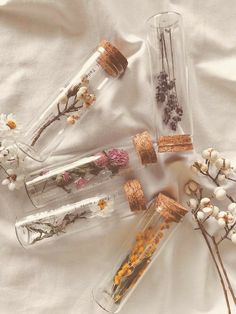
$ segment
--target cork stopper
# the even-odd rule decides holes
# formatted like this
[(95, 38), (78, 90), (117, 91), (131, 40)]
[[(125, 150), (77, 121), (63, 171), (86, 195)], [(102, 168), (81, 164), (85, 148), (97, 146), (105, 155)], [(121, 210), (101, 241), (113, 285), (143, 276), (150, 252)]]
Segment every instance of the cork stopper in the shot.
[(150, 134), (146, 131), (145, 131), (142, 133), (136, 134), (133, 139), (133, 142), (138, 155), (140, 158), (142, 164), (144, 165), (157, 162), (157, 158), (156, 154), (152, 141)]
[(160, 193), (156, 199), (156, 207), (161, 216), (165, 219), (166, 222), (175, 222), (177, 223), (185, 216), (188, 211), (187, 209), (186, 209), (181, 205), (177, 202), (171, 198), (168, 197), (161, 193)]
[(182, 134), (184, 135), (163, 136), (159, 137), (158, 142), (158, 152), (175, 152), (188, 151), (193, 150), (193, 146), (192, 139), (191, 135), (187, 134)]
[(124, 190), (128, 200), (130, 207), (131, 211), (135, 211), (146, 210), (146, 200), (140, 183), (138, 180), (134, 179), (135, 180), (130, 180), (125, 183), (124, 186)]
[(101, 52), (101, 56), (99, 57), (98, 62), (108, 74), (114, 77), (120, 76), (125, 70), (128, 64), (127, 60), (121, 52), (114, 46), (109, 42), (105, 40), (102, 40), (99, 45), (97, 49)]

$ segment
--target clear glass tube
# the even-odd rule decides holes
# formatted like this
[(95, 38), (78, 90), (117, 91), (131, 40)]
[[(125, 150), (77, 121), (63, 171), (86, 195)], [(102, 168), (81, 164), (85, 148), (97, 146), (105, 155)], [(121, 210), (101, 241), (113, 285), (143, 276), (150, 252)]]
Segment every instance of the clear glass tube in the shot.
[(157, 198), (152, 201), (145, 214), (141, 219), (140, 224), (138, 225), (136, 234), (129, 234), (127, 239), (122, 247), (122, 251), (115, 266), (107, 272), (103, 279), (93, 291), (94, 298), (98, 305), (109, 313), (116, 313), (120, 310), (134, 290), (154, 260), (166, 244), (169, 237), (183, 217), (187, 212), (187, 210), (170, 198), (160, 193)]
[(15, 227), (17, 238), (23, 247), (27, 248), (35, 244), (43, 243), (53, 239), (56, 239), (74, 232), (82, 231), (96, 226), (104, 221), (104, 218), (113, 217), (119, 217), (121, 218), (129, 215), (133, 212), (145, 210), (146, 208), (146, 202), (140, 182), (134, 179), (135, 180), (130, 180), (125, 183), (123, 189), (112, 186), (104, 193), (104, 187), (102, 187), (96, 192), (94, 196), (75, 202), (49, 210), (45, 210), (45, 209), (35, 213), (35, 211), (17, 220), (15, 224)]
[(34, 206), (38, 208), (48, 205), (53, 202), (62, 200), (78, 194), (86, 189), (99, 184), (110, 179), (121, 176), (126, 172), (132, 169), (151, 162), (156, 162), (156, 153), (150, 136), (146, 131), (140, 134), (138, 134), (133, 138), (134, 146), (132, 143), (132, 138), (130, 138), (126, 141), (126, 145), (110, 148), (104, 148), (94, 154), (82, 158), (78, 158), (60, 165), (54, 165), (49, 168), (42, 168), (28, 175), (25, 179), (25, 186), (29, 197)]
[(87, 60), (76, 76), (72, 80), (47, 107), (40, 115), (37, 115), (35, 120), (31, 122), (21, 141), (17, 141), (19, 148), (30, 157), (37, 161), (45, 161), (61, 142), (65, 134), (65, 129), (70, 127), (78, 121), (81, 120), (94, 104), (99, 96), (101, 91), (112, 78), (119, 77), (124, 73), (128, 63), (126, 58), (111, 44), (107, 41), (103, 40), (98, 46), (91, 56)]
[(150, 17), (147, 21), (147, 44), (149, 52), (151, 73), (151, 79), (153, 88), (155, 107), (157, 108), (156, 113), (156, 124), (157, 128), (159, 152), (172, 151), (183, 151), (192, 150), (192, 125), (191, 112), (189, 104), (187, 67), (182, 18), (180, 14), (175, 12), (163, 12)]

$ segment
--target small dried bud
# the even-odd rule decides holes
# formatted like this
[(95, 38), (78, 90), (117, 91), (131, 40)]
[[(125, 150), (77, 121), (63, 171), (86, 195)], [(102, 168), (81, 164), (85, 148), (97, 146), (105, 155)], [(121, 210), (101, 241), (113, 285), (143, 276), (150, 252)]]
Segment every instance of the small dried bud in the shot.
[(67, 119), (67, 123), (72, 125), (75, 124), (76, 121), (75, 117), (71, 116), (70, 115)]

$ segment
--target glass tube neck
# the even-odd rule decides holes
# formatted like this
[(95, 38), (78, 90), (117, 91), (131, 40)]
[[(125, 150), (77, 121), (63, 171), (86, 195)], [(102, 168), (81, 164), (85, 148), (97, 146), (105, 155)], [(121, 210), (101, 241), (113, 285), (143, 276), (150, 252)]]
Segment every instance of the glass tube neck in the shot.
[(162, 12), (154, 15), (149, 18), (148, 19), (146, 23), (148, 27), (158, 29), (156, 28), (164, 29), (168, 28), (172, 28), (176, 26), (182, 22), (182, 18), (180, 14), (176, 12), (172, 11), (168, 11), (166, 12)]

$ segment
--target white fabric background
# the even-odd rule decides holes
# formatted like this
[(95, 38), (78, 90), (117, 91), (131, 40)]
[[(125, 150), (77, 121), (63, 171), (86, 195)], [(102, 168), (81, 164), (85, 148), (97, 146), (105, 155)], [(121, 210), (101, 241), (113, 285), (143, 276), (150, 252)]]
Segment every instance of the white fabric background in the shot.
[[(124, 77), (103, 94), (103, 98), (67, 141), (63, 142), (55, 153), (56, 158), (67, 158), (68, 154), (83, 153), (103, 144), (108, 144), (148, 128), (153, 134), (152, 107), (148, 77), (148, 64), (145, 43), (145, 19), (159, 11), (174, 10), (182, 13), (186, 30), (190, 73), (191, 104), (193, 109), (195, 147), (198, 151), (212, 145), (233, 160), (236, 141), (235, 107), (236, 67), (235, 57), (236, 51), (236, 3), (232, 0), (223, 2), (219, 0), (158, 1), (124, 0), (117, 1), (99, 0), (36, 0), (15, 1), (0, 0), (0, 111), (7, 113), (14, 112), (26, 128), (32, 117), (45, 107), (58, 89), (77, 71), (90, 51), (95, 47), (102, 37), (118, 43), (129, 60), (129, 67)], [(24, 191), (13, 194), (0, 186), (1, 209), (0, 214), (0, 314), (95, 314), (104, 313), (92, 300), (91, 291), (114, 260), (115, 255), (130, 230), (135, 224), (135, 219), (98, 228), (91, 233), (74, 235), (55, 242), (48, 246), (26, 251), (18, 245), (14, 231), (15, 217), (32, 208)], [(156, 261), (120, 314), (206, 314), (225, 314), (226, 310), (220, 286), (206, 247), (199, 233), (192, 231), (192, 223), (189, 216)], [(184, 181), (179, 172), (180, 164), (166, 163), (165, 171), (162, 163), (138, 173), (145, 185), (145, 191), (149, 199), (157, 192), (168, 187), (177, 198), (183, 191), (178, 189), (176, 174), (180, 183)], [(225, 254), (226, 264), (236, 289), (235, 256), (232, 247), (227, 247)]]

